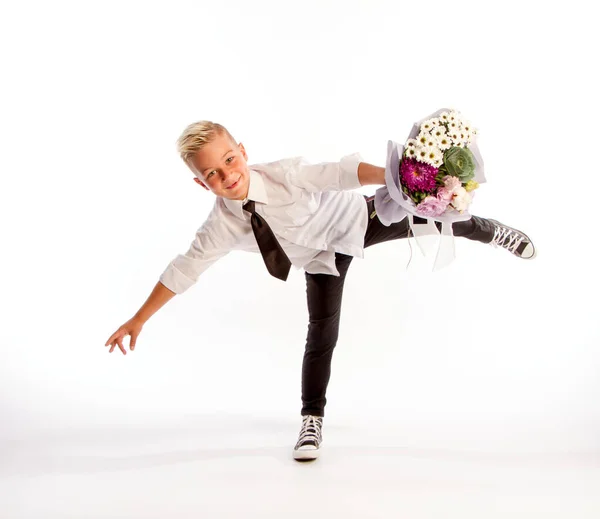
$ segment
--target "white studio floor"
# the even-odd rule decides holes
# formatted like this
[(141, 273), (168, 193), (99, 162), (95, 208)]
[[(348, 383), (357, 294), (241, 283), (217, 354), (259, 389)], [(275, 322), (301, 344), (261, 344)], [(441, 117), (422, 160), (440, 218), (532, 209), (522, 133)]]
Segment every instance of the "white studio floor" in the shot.
[[(269, 284), (272, 296), (261, 301), (261, 310), (279, 318), (267, 327), (252, 301), (261, 277), (249, 277), (250, 290), (238, 293), (233, 307), (227, 294), (209, 290), (227, 264), (217, 267), (202, 287), (168, 306), (145, 329), (134, 352), (108, 354), (103, 342), (133, 303), (105, 300), (98, 310), (73, 323), (64, 347), (46, 339), (64, 332), (62, 322), (49, 313), (30, 334), (14, 333), (15, 345), (26, 339), (34, 346), (13, 348), (4, 374), (0, 442), (0, 519), (302, 518), (558, 518), (597, 519), (600, 515), (600, 464), (596, 330), (593, 326), (594, 306), (577, 301), (575, 276), (554, 281), (554, 297), (543, 297), (550, 254), (525, 264), (502, 251), (459, 242), (460, 261), (434, 276), (416, 269), (392, 281), (411, 298), (387, 299), (386, 269), (369, 266), (403, 261), (393, 244), (372, 250), (369, 262), (357, 262), (347, 283), (340, 338), (334, 357), (326, 411), (322, 456), (313, 463), (297, 463), (291, 456), (300, 426), (299, 377), (306, 326), (302, 276), (294, 276), (287, 285)], [(428, 318), (425, 286), (452, 293), (457, 278), (465, 280), (479, 263), (499, 273), (469, 287), (468, 292), (453, 292), (454, 304)], [(537, 298), (514, 297), (514, 286), (522, 287)], [(239, 326), (224, 330), (223, 325), (233, 315)], [(215, 293), (207, 306), (201, 292)]]
[(42, 431), (4, 441), (1, 449), (0, 502), (1, 516), (8, 519), (59, 518), (269, 518), (324, 517), (369, 518), (407, 517), (416, 518), (597, 518), (600, 513), (600, 454), (596, 452), (571, 452), (557, 448), (567, 431), (530, 428), (517, 432), (515, 427), (503, 429), (502, 424), (399, 423), (375, 416), (347, 415), (329, 419), (324, 426), (324, 441), (321, 458), (313, 462), (297, 463), (290, 456), (300, 421), (287, 417), (279, 419), (265, 416), (216, 414), (203, 416), (171, 417), (170, 425), (127, 421), (129, 425)]

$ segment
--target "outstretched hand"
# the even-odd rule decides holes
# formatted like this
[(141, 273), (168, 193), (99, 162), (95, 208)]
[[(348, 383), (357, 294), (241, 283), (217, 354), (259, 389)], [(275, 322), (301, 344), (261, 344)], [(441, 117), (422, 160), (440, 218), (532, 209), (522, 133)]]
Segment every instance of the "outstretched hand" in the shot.
[(135, 318), (132, 318), (121, 326), (119, 328), (115, 333), (113, 333), (104, 346), (111, 346), (109, 351), (111, 354), (117, 345), (124, 355), (126, 355), (126, 350), (123, 344), (123, 339), (128, 335), (130, 336), (129, 347), (131, 351), (134, 351), (137, 338), (142, 330), (143, 322)]

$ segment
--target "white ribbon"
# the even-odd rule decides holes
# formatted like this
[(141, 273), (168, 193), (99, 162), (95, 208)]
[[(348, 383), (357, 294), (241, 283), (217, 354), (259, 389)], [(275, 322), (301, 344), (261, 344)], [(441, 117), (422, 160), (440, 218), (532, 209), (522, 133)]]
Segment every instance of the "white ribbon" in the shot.
[(425, 236), (439, 235), (439, 239), (437, 242), (437, 250), (433, 267), (434, 272), (451, 264), (455, 258), (455, 248), (454, 237), (451, 223), (443, 222), (441, 226), (441, 234), (437, 227), (435, 220), (427, 219), (425, 223), (415, 223), (414, 218), (412, 214), (407, 214), (410, 231), (423, 255), (425, 257), (432, 255), (434, 251), (432, 241), (421, 239)]

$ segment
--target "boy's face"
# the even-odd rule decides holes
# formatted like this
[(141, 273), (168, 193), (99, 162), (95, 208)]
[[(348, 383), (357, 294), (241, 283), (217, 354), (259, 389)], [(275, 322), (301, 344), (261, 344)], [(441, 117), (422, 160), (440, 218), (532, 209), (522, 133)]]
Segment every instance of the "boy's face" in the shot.
[(234, 200), (244, 200), (247, 196), (249, 185), (249, 172), (247, 162), (248, 157), (242, 144), (235, 145), (225, 133), (216, 135), (213, 141), (207, 144), (195, 154), (192, 160), (193, 165), (197, 172), (198, 177), (193, 180), (218, 196)]

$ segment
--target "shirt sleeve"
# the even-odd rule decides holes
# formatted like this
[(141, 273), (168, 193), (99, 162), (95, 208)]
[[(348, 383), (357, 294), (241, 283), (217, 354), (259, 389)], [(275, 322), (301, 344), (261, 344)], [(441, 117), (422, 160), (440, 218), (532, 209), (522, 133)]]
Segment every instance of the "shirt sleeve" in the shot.
[(307, 164), (304, 160), (300, 158), (296, 166), (289, 171), (287, 180), (294, 185), (312, 192), (352, 190), (362, 187), (359, 181), (358, 174), (358, 167), (363, 158), (357, 153), (345, 156), (338, 162), (325, 162), (313, 165)]
[(232, 225), (227, 223), (227, 218), (224, 218), (223, 211), (217, 203), (205, 222), (197, 231), (194, 239), (186, 253), (177, 255), (169, 264), (160, 276), (159, 281), (169, 289), (177, 294), (181, 294), (187, 290), (196, 283), (200, 275), (219, 259), (226, 255), (236, 244), (238, 235)]

